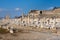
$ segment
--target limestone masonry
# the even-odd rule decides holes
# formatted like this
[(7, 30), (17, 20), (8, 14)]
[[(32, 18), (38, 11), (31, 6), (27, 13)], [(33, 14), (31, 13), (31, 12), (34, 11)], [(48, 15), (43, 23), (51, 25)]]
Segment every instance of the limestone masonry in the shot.
[(9, 16), (7, 16), (3, 19), (0, 20), (0, 27), (8, 29), (10, 27), (19, 29), (20, 27), (21, 26), (26, 27), (30, 27), (43, 28), (49, 28), (60, 27), (60, 8), (59, 7), (55, 7), (51, 10), (32, 10), (26, 15), (23, 14), (19, 17), (15, 17), (17, 18), (10, 19)]

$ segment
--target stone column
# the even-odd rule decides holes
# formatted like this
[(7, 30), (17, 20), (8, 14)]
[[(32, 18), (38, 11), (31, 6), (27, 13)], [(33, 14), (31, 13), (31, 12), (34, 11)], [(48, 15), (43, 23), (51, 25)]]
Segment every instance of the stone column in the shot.
[(54, 17), (53, 22), (52, 28), (56, 27), (55, 26), (55, 19)]
[(52, 32), (57, 33), (56, 26), (55, 21), (56, 23), (56, 19), (55, 18), (51, 21), (53, 21), (52, 27), (50, 29)]
[(28, 15), (28, 27), (30, 22), (29, 14)]
[(43, 28), (43, 19), (41, 19), (41, 28)]
[[(24, 18), (24, 14), (22, 13), (21, 24)], [(21, 25), (23, 26), (22, 23)]]

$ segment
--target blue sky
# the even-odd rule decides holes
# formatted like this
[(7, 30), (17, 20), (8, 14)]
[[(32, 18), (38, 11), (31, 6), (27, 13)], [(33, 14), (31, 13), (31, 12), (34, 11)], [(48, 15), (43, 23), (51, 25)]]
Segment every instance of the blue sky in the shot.
[(0, 0), (0, 17), (3, 17), (7, 15), (7, 14), (11, 16), (12, 17), (16, 16), (20, 16), (22, 14), (20, 13), (29, 14), (27, 13), (31, 10), (46, 10), (50, 8), (51, 7), (56, 7), (54, 6), (59, 7), (60, 7), (60, 0)]

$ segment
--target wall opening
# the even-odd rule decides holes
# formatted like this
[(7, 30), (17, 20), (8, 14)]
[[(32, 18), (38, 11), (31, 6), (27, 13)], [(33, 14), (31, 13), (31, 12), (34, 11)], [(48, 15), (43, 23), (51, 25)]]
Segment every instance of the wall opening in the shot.
[(42, 14), (42, 11), (40, 11), (40, 14)]

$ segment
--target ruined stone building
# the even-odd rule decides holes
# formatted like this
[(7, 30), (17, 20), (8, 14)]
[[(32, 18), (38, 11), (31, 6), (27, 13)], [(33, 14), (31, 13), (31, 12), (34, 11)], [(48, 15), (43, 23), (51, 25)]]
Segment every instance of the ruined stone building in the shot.
[[(8, 23), (9, 27), (11, 27), (11, 25), (18, 25), (18, 26), (16, 26), (16, 28), (19, 28), (20, 26), (24, 26), (25, 27), (26, 26), (26, 27), (37, 27), (37, 28), (54, 28), (54, 27), (60, 27), (60, 8), (59, 7), (55, 7), (52, 10), (32, 10), (26, 15), (23, 14), (19, 17), (11, 19), (6, 16), (6, 18), (1, 20), (2, 24), (1, 25), (5, 25), (6, 26)], [(5, 24), (6, 24), (6, 25)]]

